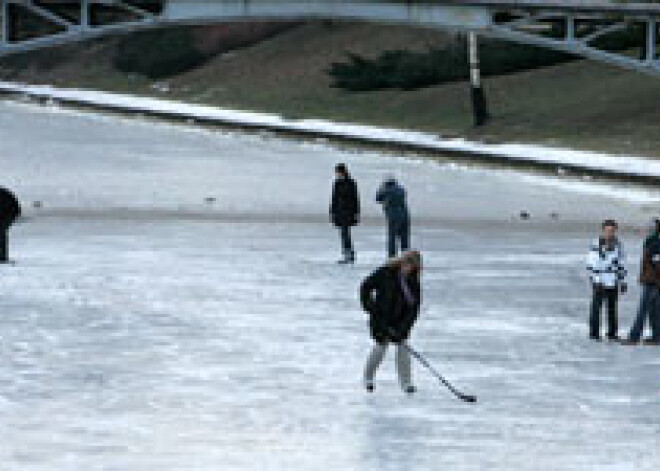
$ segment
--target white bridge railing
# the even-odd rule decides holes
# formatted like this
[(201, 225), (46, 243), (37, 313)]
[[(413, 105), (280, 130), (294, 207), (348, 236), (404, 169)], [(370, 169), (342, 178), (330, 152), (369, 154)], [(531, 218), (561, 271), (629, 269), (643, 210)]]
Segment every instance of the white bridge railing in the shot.
[[(644, 3), (627, 3), (599, 0), (565, 1), (559, 0), (525, 0), (513, 1), (479, 0), (398, 1), (372, 0), (355, 1), (337, 0), (310, 0), (306, 1), (274, 0), (0, 0), (0, 57), (64, 43), (79, 41), (116, 32), (126, 32), (172, 24), (195, 24), (258, 20), (340, 19), (415, 25), (422, 27), (461, 30), (559, 50), (660, 77), (660, 59), (658, 55), (660, 4)], [(603, 48), (603, 38), (611, 37), (616, 46), (617, 33), (633, 29), (639, 38), (638, 50), (632, 53), (629, 45)]]

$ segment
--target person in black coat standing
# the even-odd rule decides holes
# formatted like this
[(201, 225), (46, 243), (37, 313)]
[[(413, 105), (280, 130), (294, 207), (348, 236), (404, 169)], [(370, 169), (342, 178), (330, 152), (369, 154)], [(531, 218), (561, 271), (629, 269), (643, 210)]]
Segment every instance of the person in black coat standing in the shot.
[(21, 208), (18, 200), (14, 194), (4, 187), (0, 187), (0, 263), (6, 263), (9, 261), (8, 256), (8, 232), (10, 227), (21, 214)]
[(354, 263), (356, 256), (351, 236), (351, 227), (355, 226), (359, 223), (360, 213), (360, 204), (358, 188), (356, 183), (351, 177), (345, 164), (338, 164), (335, 168), (335, 179), (330, 209), (330, 215), (332, 223), (339, 228), (344, 258), (338, 262), (344, 264)]
[(410, 355), (404, 345), (418, 317), (421, 304), (421, 286), (422, 256), (418, 251), (405, 252), (401, 257), (392, 260), (365, 279), (360, 288), (360, 298), (363, 309), (368, 313), (370, 330), (375, 344), (368, 358), (364, 373), (364, 383), (368, 392), (373, 392), (375, 373), (382, 362), (390, 343), (396, 344), (396, 363), (400, 385), (404, 392), (411, 394), (417, 391), (412, 383)]

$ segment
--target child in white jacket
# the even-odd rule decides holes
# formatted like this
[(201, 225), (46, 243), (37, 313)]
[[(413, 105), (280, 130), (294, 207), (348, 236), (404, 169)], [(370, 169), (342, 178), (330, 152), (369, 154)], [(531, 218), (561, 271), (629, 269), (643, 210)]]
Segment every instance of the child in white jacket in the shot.
[(618, 318), (617, 309), (619, 292), (623, 293), (627, 292), (626, 275), (626, 259), (622, 243), (616, 236), (618, 226), (615, 220), (607, 220), (602, 223), (603, 234), (591, 244), (587, 259), (587, 268), (593, 288), (593, 294), (590, 319), (590, 338), (594, 340), (601, 340), (600, 325), (601, 309), (603, 302), (607, 300), (608, 314), (608, 329), (607, 338), (611, 340), (618, 340)]

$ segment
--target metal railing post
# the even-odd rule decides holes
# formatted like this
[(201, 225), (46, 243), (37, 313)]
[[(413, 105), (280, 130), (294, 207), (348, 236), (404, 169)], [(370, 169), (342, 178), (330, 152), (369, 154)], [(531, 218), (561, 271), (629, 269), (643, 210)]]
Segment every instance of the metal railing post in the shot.
[(82, 0), (80, 5), (81, 9), (80, 14), (80, 28), (83, 30), (89, 29), (90, 25), (89, 0)]
[(9, 41), (9, 24), (8, 15), (9, 11), (7, 2), (4, 0), (0, 0), (0, 13), (1, 17), (0, 22), (0, 46), (6, 45)]
[(657, 28), (657, 23), (655, 18), (649, 17), (647, 24), (647, 35), (646, 56), (645, 60), (649, 63), (653, 63), (656, 59), (656, 50)]
[(569, 14), (566, 18), (566, 41), (570, 43), (571, 43), (575, 42), (576, 38), (575, 23), (575, 18), (574, 16)]
[(470, 70), (471, 93), (474, 121), (475, 126), (483, 126), (490, 118), (488, 111), (487, 103), (485, 93), (482, 86), (479, 54), (478, 41), (478, 37), (476, 33), (472, 31), (468, 33), (468, 59)]

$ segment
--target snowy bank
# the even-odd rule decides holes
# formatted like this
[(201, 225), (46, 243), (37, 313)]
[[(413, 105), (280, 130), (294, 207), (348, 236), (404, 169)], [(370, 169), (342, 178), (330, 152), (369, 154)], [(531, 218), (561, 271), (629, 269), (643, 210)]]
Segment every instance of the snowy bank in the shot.
[(524, 144), (486, 144), (458, 138), (444, 138), (434, 134), (320, 120), (289, 120), (273, 114), (239, 111), (167, 100), (87, 90), (67, 89), (0, 82), (0, 95), (19, 96), (41, 101), (55, 102), (71, 106), (123, 113), (148, 115), (170, 120), (196, 122), (204, 124), (253, 130), (266, 130), (289, 135), (329, 139), (405, 151), (428, 153), (465, 160), (489, 163), (531, 167), (561, 173), (571, 173), (617, 179), (646, 184), (656, 184), (660, 175), (660, 161), (636, 156), (607, 154)]

